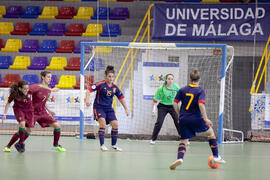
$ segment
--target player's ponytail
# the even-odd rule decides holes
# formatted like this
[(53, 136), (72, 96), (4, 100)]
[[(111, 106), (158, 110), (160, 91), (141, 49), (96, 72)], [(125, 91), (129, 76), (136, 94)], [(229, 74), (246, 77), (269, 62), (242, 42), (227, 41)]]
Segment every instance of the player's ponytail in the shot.
[(14, 96), (15, 97), (21, 97), (25, 96), (23, 94), (19, 89), (19, 88), (23, 88), (24, 85), (28, 85), (28, 82), (23, 80), (22, 80), (17, 83), (19, 84), (12, 84), (10, 87), (10, 95)]
[(114, 74), (115, 73), (114, 68), (114, 66), (108, 65), (106, 68), (105, 73), (106, 77), (109, 73), (113, 73)]
[(198, 82), (200, 79), (200, 74), (198, 69), (196, 68), (194, 69), (193, 70), (190, 74), (190, 78), (192, 82)]

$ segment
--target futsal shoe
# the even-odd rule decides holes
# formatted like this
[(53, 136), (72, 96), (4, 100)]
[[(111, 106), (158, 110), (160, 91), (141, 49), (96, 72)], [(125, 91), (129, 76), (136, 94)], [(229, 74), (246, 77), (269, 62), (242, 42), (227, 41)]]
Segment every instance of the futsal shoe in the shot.
[(108, 150), (108, 148), (103, 144), (104, 145), (100, 146), (100, 150), (103, 152), (109, 151)]
[(21, 144), (17, 143), (15, 145), (16, 150), (21, 153), (23, 152)]
[(213, 160), (215, 160), (213, 161), (220, 164), (224, 164), (227, 162), (220, 156), (216, 157), (215, 156)]
[(66, 152), (66, 149), (64, 148), (60, 145), (54, 147), (56, 151), (61, 152)]
[(11, 152), (11, 149), (9, 147), (5, 147), (3, 151), (6, 152)]
[(172, 170), (175, 170), (175, 168), (183, 163), (183, 159), (177, 159), (176, 161), (171, 164), (169, 168)]
[(151, 145), (155, 145), (157, 143), (155, 141), (151, 140), (150, 143)]
[(24, 143), (20, 144), (21, 146), (21, 151), (24, 152), (25, 152), (25, 144)]
[(115, 145), (113, 145), (112, 148), (113, 149), (116, 151), (120, 152), (124, 151), (122, 149)]

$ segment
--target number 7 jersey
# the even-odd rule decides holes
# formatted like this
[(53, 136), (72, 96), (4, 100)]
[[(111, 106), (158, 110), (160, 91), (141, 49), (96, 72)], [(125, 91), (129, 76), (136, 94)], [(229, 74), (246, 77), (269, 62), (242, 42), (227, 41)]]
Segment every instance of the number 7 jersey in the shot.
[(193, 115), (201, 117), (201, 113), (198, 104), (200, 103), (204, 103), (205, 105), (205, 93), (203, 89), (196, 84), (191, 84), (189, 85), (184, 87), (179, 90), (174, 100), (174, 102), (178, 103), (181, 101), (182, 103), (180, 109), (180, 117)]

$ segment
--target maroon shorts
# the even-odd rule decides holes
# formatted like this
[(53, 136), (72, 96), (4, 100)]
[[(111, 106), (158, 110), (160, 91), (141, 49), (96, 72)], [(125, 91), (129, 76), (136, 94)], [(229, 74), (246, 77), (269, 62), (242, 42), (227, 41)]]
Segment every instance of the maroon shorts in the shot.
[(16, 118), (16, 119), (19, 123), (23, 121), (25, 121), (26, 126), (25, 124), (25, 126), (28, 128), (34, 128), (35, 123), (34, 118), (34, 113), (31, 111), (26, 112), (16, 109), (12, 109), (14, 110), (14, 114)]
[(39, 112), (34, 114), (34, 119), (36, 123), (37, 121), (42, 128), (48, 127), (52, 124), (56, 122), (57, 122), (53, 117), (46, 112)]

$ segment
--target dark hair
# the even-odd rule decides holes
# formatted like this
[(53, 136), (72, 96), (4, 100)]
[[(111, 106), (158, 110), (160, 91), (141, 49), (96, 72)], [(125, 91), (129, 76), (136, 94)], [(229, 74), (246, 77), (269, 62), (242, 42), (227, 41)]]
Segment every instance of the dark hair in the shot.
[(43, 80), (42, 77), (46, 77), (47, 74), (51, 74), (51, 72), (47, 71), (43, 71), (39, 74), (41, 75), (41, 80)]
[(13, 95), (15, 97), (24, 97), (24, 95), (19, 89), (19, 88), (23, 88), (24, 85), (28, 85), (28, 82), (23, 80), (21, 80), (17, 83), (19, 84), (12, 84), (10, 87), (10, 95)]
[(198, 82), (200, 79), (200, 74), (198, 69), (196, 68), (194, 69), (193, 70), (190, 74), (190, 78), (192, 82)]
[(108, 65), (106, 68), (105, 73), (106, 77), (109, 73), (113, 73), (114, 74), (115, 73), (114, 68), (114, 66)]
[(166, 75), (165, 74), (164, 80), (164, 82), (165, 80), (164, 85), (167, 85), (167, 81), (166, 81), (168, 77), (169, 75), (170, 77), (170, 75), (174, 77), (174, 75), (170, 73)]

